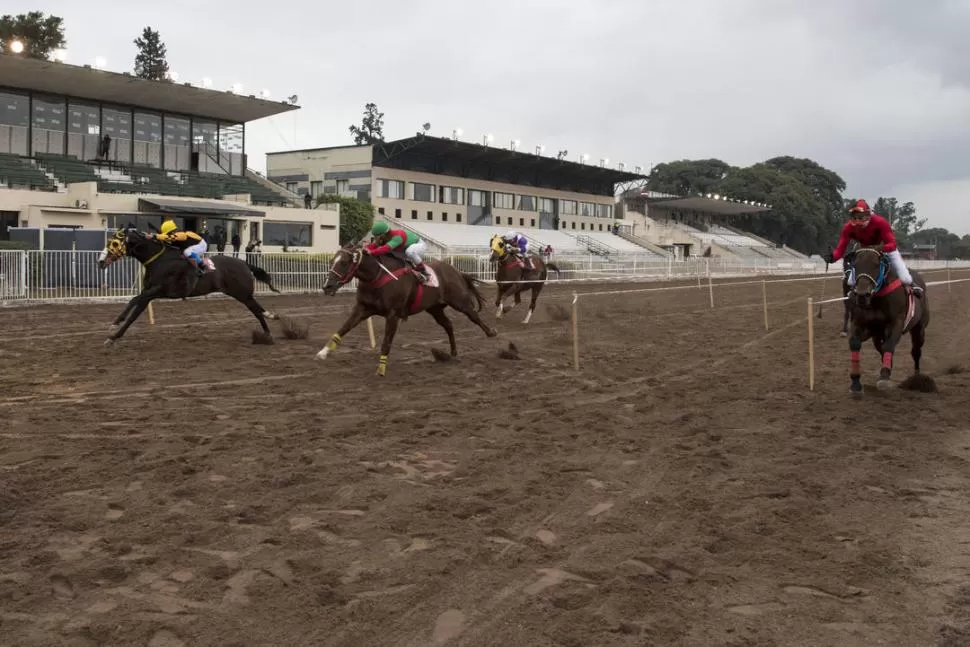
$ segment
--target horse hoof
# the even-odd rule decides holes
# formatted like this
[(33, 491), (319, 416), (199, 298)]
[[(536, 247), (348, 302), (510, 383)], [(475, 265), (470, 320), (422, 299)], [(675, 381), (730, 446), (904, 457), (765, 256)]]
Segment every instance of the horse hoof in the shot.
[(115, 340), (111, 338), (107, 338), (104, 342), (104, 344), (103, 344), (105, 348), (109, 348), (113, 346), (115, 342)]
[(892, 388), (893, 384), (890, 379), (881, 379), (877, 381), (877, 389), (881, 391), (885, 391)]
[(330, 352), (328, 348), (325, 347), (315, 355), (315, 360), (325, 360)]
[(492, 338), (497, 337), (499, 333), (496, 329), (492, 328), (486, 333), (487, 337)]
[(842, 331), (840, 334), (841, 337), (847, 337), (847, 333), (846, 331)]

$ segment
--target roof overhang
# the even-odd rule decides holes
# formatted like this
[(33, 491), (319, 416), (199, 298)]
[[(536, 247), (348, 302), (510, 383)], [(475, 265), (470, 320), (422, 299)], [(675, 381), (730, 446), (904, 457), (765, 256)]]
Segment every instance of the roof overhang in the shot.
[(224, 201), (190, 200), (183, 200), (151, 197), (153, 198), (139, 198), (138, 203), (140, 212), (180, 215), (191, 215), (214, 216), (220, 215), (231, 216), (265, 217), (265, 212), (242, 204)]
[(722, 215), (737, 215), (759, 213), (770, 211), (770, 208), (740, 201), (709, 198), (698, 196), (674, 198), (664, 197), (653, 198), (644, 196), (646, 202), (649, 207), (656, 207), (670, 209), (678, 209), (691, 210)]
[(296, 105), (170, 82), (142, 79), (129, 75), (51, 61), (34, 59), (3, 54), (0, 58), (0, 86), (12, 89), (66, 96), (78, 99), (132, 106), (150, 111), (161, 111), (237, 123), (244, 123), (298, 109)]
[(601, 187), (599, 193), (612, 196), (614, 187), (619, 184), (648, 179), (646, 175), (590, 164), (583, 164), (528, 152), (497, 148), (474, 143), (418, 134), (414, 137), (374, 144), (373, 165), (451, 175), (466, 175), (471, 167), (488, 168), (495, 177), (493, 181), (556, 188), (571, 186), (580, 187)]

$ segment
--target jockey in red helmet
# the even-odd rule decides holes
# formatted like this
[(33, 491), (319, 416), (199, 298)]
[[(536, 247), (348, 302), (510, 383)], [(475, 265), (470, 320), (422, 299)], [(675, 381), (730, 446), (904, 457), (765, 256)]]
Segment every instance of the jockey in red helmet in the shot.
[[(823, 258), (831, 264), (843, 257), (850, 242), (854, 240), (865, 246), (882, 244), (882, 252), (887, 253), (897, 277), (917, 296), (922, 296), (922, 288), (913, 284), (913, 279), (898, 250), (894, 233), (888, 220), (872, 211), (865, 199), (859, 199), (849, 209), (849, 220), (842, 229), (837, 247)], [(854, 284), (854, 271), (850, 276), (850, 283)]]

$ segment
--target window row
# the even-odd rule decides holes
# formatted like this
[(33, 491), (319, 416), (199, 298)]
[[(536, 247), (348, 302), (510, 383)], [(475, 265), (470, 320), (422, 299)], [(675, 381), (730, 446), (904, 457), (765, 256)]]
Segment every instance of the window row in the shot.
[[(498, 226), (515, 226), (516, 220), (519, 227), (537, 228), (537, 218), (517, 218), (496, 216), (493, 223)], [(579, 230), (598, 231), (611, 231), (611, 225), (602, 223), (592, 223), (580, 222)], [(452, 221), (449, 212), (441, 212), (440, 222), (448, 222), (463, 223), (463, 217), (461, 213), (455, 213)], [(560, 220), (559, 229), (577, 229), (577, 221), (568, 222)], [(425, 211), (425, 220), (430, 221), (435, 221), (435, 211)], [(410, 210), (410, 219), (419, 220), (419, 210)], [(402, 209), (398, 208), (394, 210), (394, 217), (400, 220), (403, 216)], [(380, 215), (385, 215), (385, 209), (382, 207), (377, 209)]]
[[(28, 156), (45, 153), (73, 155), (83, 160), (102, 158), (125, 163), (133, 162), (173, 170), (188, 170), (193, 167), (192, 152), (210, 158), (213, 163), (233, 172), (228, 166), (238, 166), (238, 175), (243, 173), (244, 125), (165, 114), (63, 98), (0, 91), (0, 152)], [(206, 162), (198, 160), (198, 170), (218, 170), (202, 168)], [(101, 148), (106, 140), (108, 145), (107, 156)]]
[(474, 207), (502, 209), (546, 213), (557, 213), (556, 208), (558, 202), (558, 214), (562, 216), (568, 215), (609, 219), (613, 217), (613, 205), (562, 199), (542, 198), (531, 195), (526, 195), (503, 192), (493, 192), (455, 187), (386, 179), (377, 179), (377, 197), (381, 198), (460, 205)]

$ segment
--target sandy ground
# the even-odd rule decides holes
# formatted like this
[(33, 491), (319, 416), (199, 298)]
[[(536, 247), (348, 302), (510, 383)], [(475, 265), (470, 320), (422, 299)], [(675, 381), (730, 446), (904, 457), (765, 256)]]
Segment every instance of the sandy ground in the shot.
[[(497, 323), (502, 336), (490, 340), (455, 312), (460, 361), (435, 363), (429, 348), (446, 349), (445, 335), (427, 315), (413, 317), (400, 329), (385, 379), (375, 377), (377, 358), (362, 326), (324, 363), (312, 358), (348, 312), (348, 297), (275, 297), (264, 305), (309, 325), (309, 339), (251, 345), (255, 322), (241, 306), (227, 300), (159, 304), (155, 327), (141, 321), (110, 351), (100, 344), (120, 304), (0, 309), (0, 641), (1, 645), (296, 646), (740, 646), (970, 645), (970, 375), (958, 369), (970, 366), (970, 284), (930, 288), (933, 319), (923, 365), (939, 386), (939, 393), (869, 390), (861, 401), (848, 397), (848, 349), (839, 331), (840, 305), (827, 307), (817, 329), (817, 390), (807, 392), (805, 298), (823, 293), (819, 281), (770, 286), (770, 331), (763, 328), (760, 285), (716, 289), (717, 308), (710, 310), (704, 289), (581, 298), (582, 373), (572, 372), (567, 290), (547, 289), (531, 325), (521, 326), (522, 310)], [(864, 380), (871, 390), (879, 361), (869, 346), (863, 353)], [(908, 339), (897, 358), (895, 380), (911, 372)], [(521, 359), (498, 358), (511, 340)]]

